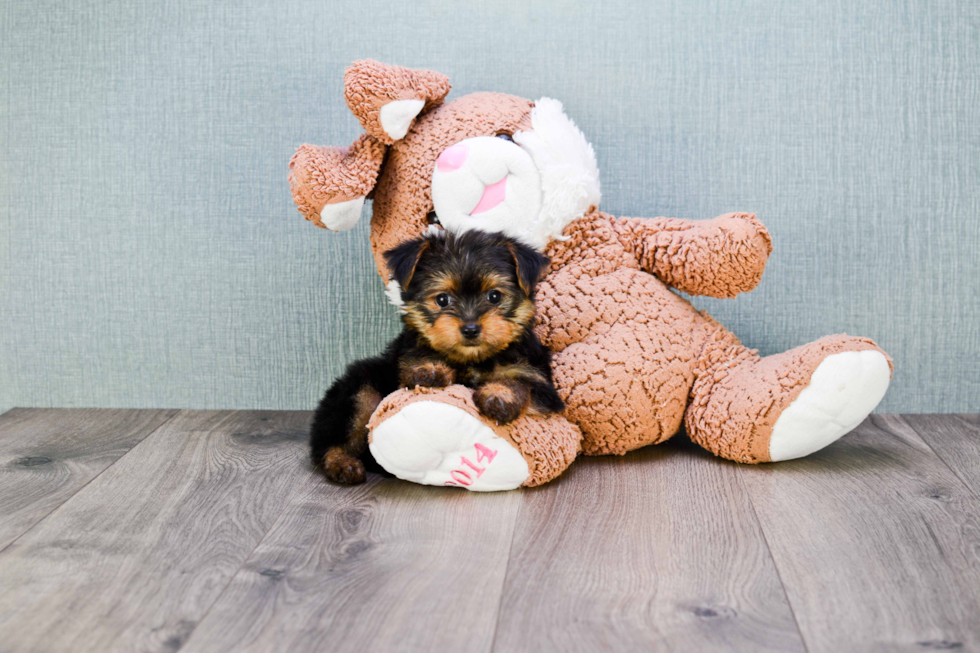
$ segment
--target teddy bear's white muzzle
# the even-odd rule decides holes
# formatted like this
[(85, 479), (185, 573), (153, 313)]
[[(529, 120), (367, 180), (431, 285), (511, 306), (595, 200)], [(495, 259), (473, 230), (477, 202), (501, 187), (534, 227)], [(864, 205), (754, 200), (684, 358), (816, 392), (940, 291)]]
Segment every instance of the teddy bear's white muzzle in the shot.
[(441, 224), (449, 230), (458, 231), (477, 229), (492, 232), (499, 231), (516, 238), (524, 236), (529, 225), (534, 222), (541, 208), (541, 178), (531, 156), (517, 145), (504, 139), (492, 137), (477, 137), (464, 140), (446, 149), (437, 160), (432, 180), (432, 195), (435, 211)]

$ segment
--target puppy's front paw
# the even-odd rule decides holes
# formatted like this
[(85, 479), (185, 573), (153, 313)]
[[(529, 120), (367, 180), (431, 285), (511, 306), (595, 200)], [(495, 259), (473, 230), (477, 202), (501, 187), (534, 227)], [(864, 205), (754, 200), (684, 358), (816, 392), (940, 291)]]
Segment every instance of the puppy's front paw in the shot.
[(323, 464), (325, 475), (332, 482), (344, 485), (353, 485), (365, 482), (366, 478), (365, 466), (361, 460), (346, 453), (339, 446), (329, 450), (324, 457)]
[(509, 423), (518, 417), (528, 401), (529, 395), (524, 387), (515, 383), (491, 382), (479, 387), (474, 394), (474, 401), (482, 414), (502, 424)]
[(437, 362), (423, 362), (404, 367), (401, 373), (401, 382), (405, 387), (412, 388), (417, 386), (428, 387), (444, 387), (454, 383), (455, 374), (451, 367)]

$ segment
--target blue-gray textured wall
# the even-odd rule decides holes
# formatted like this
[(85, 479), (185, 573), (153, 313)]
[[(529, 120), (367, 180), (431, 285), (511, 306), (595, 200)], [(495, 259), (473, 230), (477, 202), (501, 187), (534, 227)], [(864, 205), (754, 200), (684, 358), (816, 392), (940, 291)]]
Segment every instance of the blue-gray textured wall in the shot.
[(523, 0), (411, 3), (371, 0), (313, 3), (272, 0), (161, 2), (7, 0), (0, 13), (0, 406), (56, 406), (309, 408), (345, 362), (376, 351), (399, 327), (370, 262), (365, 218), (353, 232), (331, 235), (304, 222), (291, 204), (285, 165), (298, 143), (349, 144), (360, 131), (342, 100), (342, 72), (349, 61), (365, 57), (448, 73), (456, 96), (481, 89), (559, 98), (596, 147), (603, 179), (604, 209), (618, 215), (706, 218), (732, 210), (755, 210), (770, 230), (776, 247), (760, 288), (732, 301), (697, 300), (753, 347), (769, 354), (836, 331), (871, 336), (893, 355), (898, 371), (880, 410), (891, 412), (980, 411), (980, 3), (957, 1), (839, 3), (818, 1), (530, 2)]

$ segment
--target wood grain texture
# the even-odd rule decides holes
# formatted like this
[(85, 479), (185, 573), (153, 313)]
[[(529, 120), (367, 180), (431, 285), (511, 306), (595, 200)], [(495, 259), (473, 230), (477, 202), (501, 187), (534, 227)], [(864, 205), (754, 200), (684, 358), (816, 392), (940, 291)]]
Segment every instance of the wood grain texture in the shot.
[(289, 498), (311, 472), (305, 458), (305, 442), (310, 413), (210, 412), (181, 412), (0, 554), (0, 639), (3, 651), (156, 651), (177, 649), (278, 517)]
[(39, 409), (14, 409), (0, 416), (0, 551), (41, 520), (157, 428), (176, 414), (175, 410)]
[(802, 642), (750, 504), (737, 479), (734, 464), (719, 460), (692, 446), (672, 443), (639, 451), (622, 458), (582, 458), (556, 482), (525, 493), (503, 597), (494, 650), (501, 651), (763, 650), (780, 651), (803, 650)]
[(780, 464), (737, 469), (754, 505), (808, 649), (812, 652), (961, 649), (980, 649), (980, 502), (902, 419), (894, 416), (873, 416), (839, 442), (807, 458)]
[[(38, 520), (0, 553), (0, 651), (114, 651), (249, 652), (470, 650), (479, 651), (707, 650), (912, 651), (980, 649), (980, 497), (976, 493), (976, 442), (980, 416), (874, 416), (840, 442), (804, 460), (761, 466), (740, 466), (714, 458), (689, 444), (673, 442), (618, 458), (582, 458), (557, 481), (533, 490), (483, 496), (374, 478), (361, 487), (343, 488), (327, 484), (307, 463), (304, 449), (310, 413), (186, 412), (148, 411), (18, 410), (0, 416), (0, 503), (12, 516), (36, 514)], [(49, 466), (68, 468), (50, 475), (31, 476)], [(30, 457), (53, 459), (14, 466)]]
[(980, 497), (980, 414), (964, 414), (960, 415), (903, 415), (901, 419), (908, 423), (916, 432), (967, 486), (973, 491), (976, 496)]
[(373, 477), (367, 484), (348, 489), (330, 485), (318, 475), (310, 479), (192, 635), (181, 653), (220, 651), (287, 651), (294, 653), (309, 651), (490, 651), (516, 515), (520, 506), (521, 492), (482, 494), (421, 486)]

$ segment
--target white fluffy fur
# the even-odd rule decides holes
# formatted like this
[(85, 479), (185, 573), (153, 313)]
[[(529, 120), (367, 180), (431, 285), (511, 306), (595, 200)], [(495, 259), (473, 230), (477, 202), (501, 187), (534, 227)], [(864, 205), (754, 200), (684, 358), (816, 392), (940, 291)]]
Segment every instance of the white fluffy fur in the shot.
[[(601, 194), (597, 166), (593, 150), (582, 133), (563, 112), (561, 103), (548, 97), (538, 100), (531, 112), (532, 129), (514, 134), (513, 143), (490, 137), (474, 137), (458, 143), (467, 148), (467, 156), (461, 166), (441, 171), (437, 163), (433, 172), (432, 197), (435, 209), (443, 226), (452, 231), (475, 229), (502, 232), (542, 251), (550, 241), (561, 238), (566, 225), (583, 216), (588, 207), (599, 204)], [(506, 178), (506, 195), (502, 202), (476, 215), (472, 213), (488, 186)]]
[(404, 304), (401, 295), (402, 291), (400, 286), (395, 279), (390, 279), (387, 284), (385, 293), (389, 302), (398, 309), (400, 313), (405, 313)]
[(593, 149), (576, 125), (563, 111), (562, 103), (549, 97), (537, 100), (531, 113), (532, 131), (515, 133), (513, 140), (530, 154), (540, 174), (542, 183), (542, 205), (533, 231), (548, 240), (560, 238), (565, 227), (574, 220), (580, 218), (590, 206), (598, 205), (601, 197), (598, 167)]
[[(447, 171), (440, 170), (438, 163), (434, 170), (431, 190), (434, 207), (441, 223), (449, 231), (479, 229), (490, 232), (499, 231), (535, 247), (542, 247), (550, 240), (546, 234), (541, 234), (533, 217), (540, 213), (542, 195), (540, 174), (534, 161), (528, 152), (517, 144), (494, 137), (475, 137), (463, 140), (458, 145), (467, 149), (466, 161), (460, 167)], [(505, 183), (505, 198), (492, 208), (473, 215), (472, 212), (481, 200), (488, 186), (501, 181)]]

